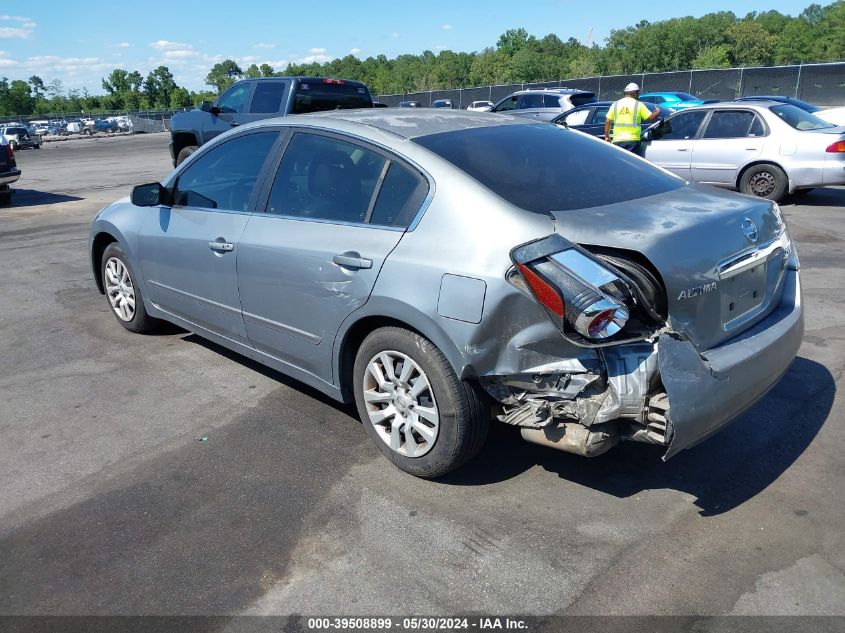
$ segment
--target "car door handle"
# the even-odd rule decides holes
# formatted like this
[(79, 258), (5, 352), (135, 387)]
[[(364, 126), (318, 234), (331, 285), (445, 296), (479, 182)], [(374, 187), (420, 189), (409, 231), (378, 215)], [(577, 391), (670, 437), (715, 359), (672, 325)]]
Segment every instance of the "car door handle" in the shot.
[(230, 124), (230, 126), (235, 127), (241, 124), (238, 123), (240, 122), (232, 121), (231, 121)]
[(222, 241), (209, 241), (208, 245), (211, 250), (219, 252), (230, 252), (234, 250), (234, 244)]
[(344, 255), (335, 255), (332, 260), (334, 264), (345, 268), (364, 269), (371, 269), (373, 264), (372, 260), (366, 258)]
[(685, 152), (689, 151), (688, 148), (678, 148), (677, 151), (681, 152)]

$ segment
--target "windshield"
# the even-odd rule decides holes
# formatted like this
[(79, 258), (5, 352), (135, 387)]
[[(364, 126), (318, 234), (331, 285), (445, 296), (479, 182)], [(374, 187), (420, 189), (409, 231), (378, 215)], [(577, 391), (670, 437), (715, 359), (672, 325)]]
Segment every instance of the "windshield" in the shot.
[(835, 126), (800, 108), (790, 104), (773, 105), (769, 109), (782, 120), (795, 129), (804, 131), (809, 130), (829, 129)]
[(418, 137), (414, 141), (445, 159), (512, 204), (535, 213), (549, 214), (553, 212), (595, 207), (653, 195), (680, 188), (684, 182), (627, 152), (615, 149), (586, 135), (547, 124), (521, 125), (513, 124), (460, 130)]

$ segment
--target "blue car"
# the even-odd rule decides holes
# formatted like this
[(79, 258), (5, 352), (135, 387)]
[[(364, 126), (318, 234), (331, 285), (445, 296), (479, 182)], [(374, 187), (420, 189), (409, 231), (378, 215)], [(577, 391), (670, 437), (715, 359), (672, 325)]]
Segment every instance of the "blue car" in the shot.
[(639, 98), (642, 101), (659, 105), (662, 109), (667, 107), (676, 110), (699, 106), (704, 104), (704, 101), (688, 93), (682, 92), (652, 92), (641, 94)]

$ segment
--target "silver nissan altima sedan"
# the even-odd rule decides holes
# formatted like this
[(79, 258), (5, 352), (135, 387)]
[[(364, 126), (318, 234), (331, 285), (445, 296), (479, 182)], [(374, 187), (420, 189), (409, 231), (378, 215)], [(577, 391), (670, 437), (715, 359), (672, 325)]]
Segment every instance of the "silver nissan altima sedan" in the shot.
[(355, 402), (365, 428), (385, 456), (398, 467), (420, 477), (437, 477), (463, 464), (480, 450), (491, 418), (518, 428), (526, 440), (584, 456), (600, 455), (624, 439), (662, 445), (667, 458), (711, 435), (763, 396), (784, 374), (801, 344), (803, 320), (797, 255), (777, 204), (689, 183), (635, 156), (577, 132), (514, 117), (459, 111), (377, 110), (335, 112), (267, 120), (234, 129), (202, 147), (162, 182), (143, 185), (97, 214), (90, 232), (90, 255), (96, 282), (117, 322), (131, 332), (147, 332), (167, 320), (297, 379), (337, 399)]

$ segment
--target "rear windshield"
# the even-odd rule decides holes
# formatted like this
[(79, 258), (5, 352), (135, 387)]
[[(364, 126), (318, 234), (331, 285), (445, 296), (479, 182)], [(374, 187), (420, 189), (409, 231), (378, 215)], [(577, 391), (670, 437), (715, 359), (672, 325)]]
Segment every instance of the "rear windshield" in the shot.
[(371, 96), (366, 87), (352, 84), (301, 82), (297, 89), (292, 112), (296, 114), (338, 109), (373, 108)]
[(595, 102), (597, 100), (595, 94), (588, 92), (570, 95), (570, 100), (574, 107), (578, 107), (584, 105)]
[(414, 141), (445, 159), (512, 204), (529, 211), (541, 214), (600, 206), (653, 195), (676, 189), (684, 185), (683, 181), (626, 152), (613, 148), (586, 135), (547, 124), (525, 124), (467, 129), (418, 137)]
[(778, 116), (782, 120), (795, 129), (800, 130), (813, 130), (833, 128), (835, 126), (796, 106), (789, 104), (771, 106), (770, 110)]

